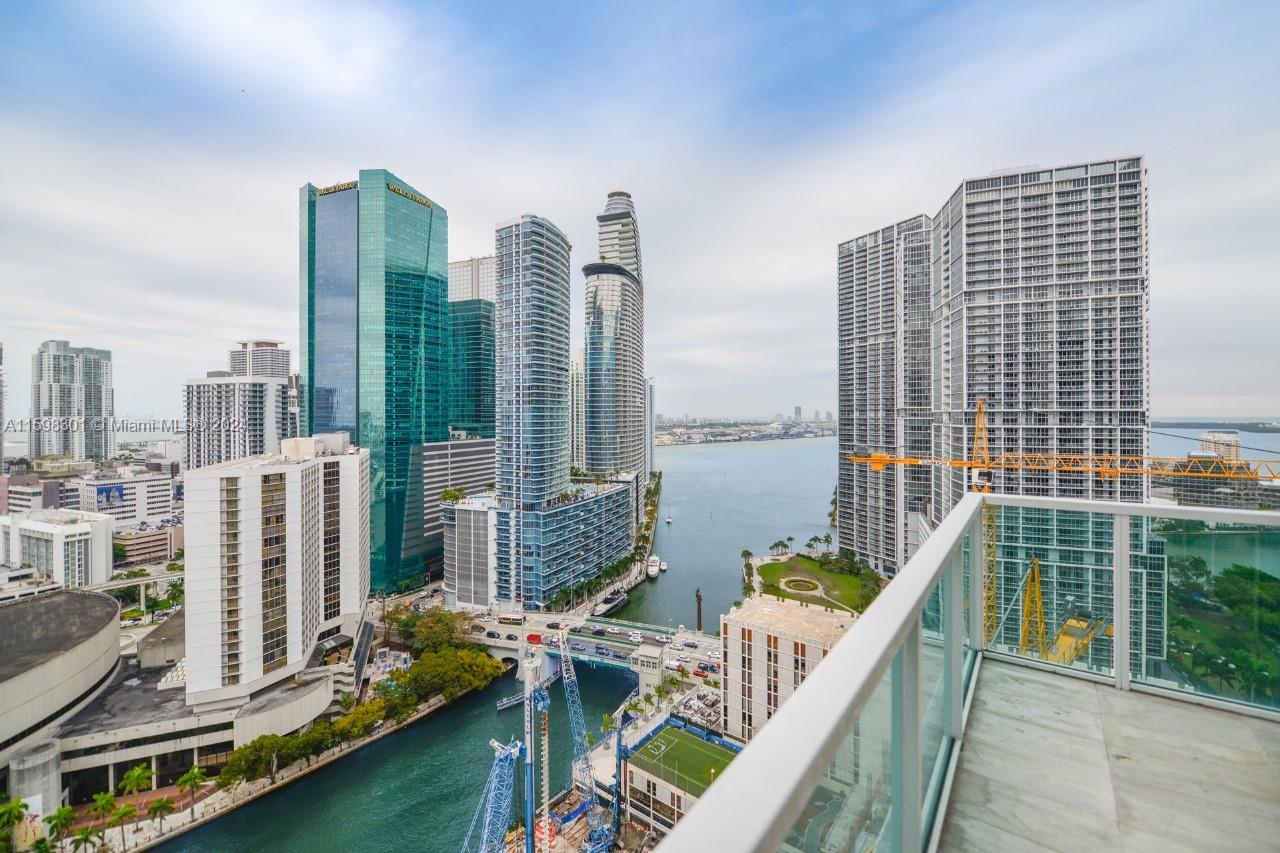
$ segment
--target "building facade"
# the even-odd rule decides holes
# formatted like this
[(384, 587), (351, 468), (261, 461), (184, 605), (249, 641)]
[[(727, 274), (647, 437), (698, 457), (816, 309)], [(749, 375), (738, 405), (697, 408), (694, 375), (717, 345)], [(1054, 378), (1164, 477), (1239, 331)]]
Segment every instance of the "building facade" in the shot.
[(188, 706), (229, 707), (246, 703), (255, 692), (304, 670), (317, 642), (339, 633), (355, 637), (368, 596), (370, 567), (370, 453), (349, 445), (345, 432), (285, 440), (282, 453), (226, 462), (188, 472), (186, 523), (186, 689)]
[(451, 608), (487, 609), (497, 598), (494, 568), (496, 564), (496, 505), (493, 494), (471, 495), (463, 500), (442, 504), (442, 520), (444, 532), (444, 579), (443, 586), (446, 605)]
[(1215, 454), (1223, 459), (1241, 460), (1241, 442), (1238, 430), (1216, 430), (1203, 433), (1199, 438), (1200, 452)]
[(110, 578), (112, 570), (112, 521), (110, 517), (97, 513), (55, 509), (42, 509), (0, 516), (0, 564), (12, 569), (28, 569), (67, 588), (78, 588), (106, 582)]
[(655, 445), (657, 424), (656, 415), (656, 401), (654, 377), (649, 377), (646, 383), (646, 400), (645, 423), (646, 428), (645, 443), (645, 480), (650, 479), (656, 470)]
[(454, 434), (460, 434), (470, 438), (494, 439), (495, 433), (495, 307), (492, 301), (477, 298), (449, 302), (450, 348), (449, 425)]
[(562, 591), (597, 574), (601, 568), (623, 557), (631, 547), (632, 491), (623, 484), (573, 485), (570, 479), (570, 326), (569, 241), (552, 222), (532, 214), (499, 226), (496, 235), (497, 279), (497, 370), (496, 593), (499, 599), (527, 609), (540, 608)]
[(171, 517), (174, 512), (174, 478), (165, 472), (136, 471), (128, 469), (116, 472), (102, 471), (75, 478), (67, 483), (66, 489), (79, 495), (75, 505), (79, 510), (106, 514), (112, 518), (116, 529), (124, 529), (142, 522), (151, 522)]
[(633, 472), (643, 474), (645, 467), (645, 435), (646, 388), (643, 361), (643, 291), (639, 280), (625, 267), (615, 264), (594, 263), (583, 267), (586, 284), (586, 304), (584, 361), (586, 400), (585, 413), (586, 469), (598, 473)]
[(195, 468), (250, 456), (279, 453), (281, 439), (289, 437), (289, 378), (263, 375), (238, 375), (223, 371), (212, 371), (203, 379), (192, 379), (187, 382), (184, 393), (186, 424), (185, 466)]
[(371, 468), (371, 578), (375, 591), (422, 584), (426, 572), (422, 554), (405, 552), (405, 524), (417, 524), (407, 510), (413, 447), (448, 438), (448, 220), (446, 211), (387, 170), (362, 170), (357, 180), (320, 188), (308, 184), (300, 190), (300, 432), (304, 435), (341, 431), (369, 452)]
[(449, 262), (448, 267), (448, 297), (450, 302), (482, 299), (492, 303), (496, 301), (496, 263), (494, 255), (459, 261)]
[(237, 348), (229, 351), (228, 362), (230, 372), (236, 376), (268, 377), (287, 380), (291, 374), (291, 360), (289, 350), (283, 347), (280, 341), (268, 340), (239, 341)]
[(29, 457), (36, 458), (46, 456), (65, 456), (75, 460), (99, 460), (111, 458), (116, 452), (114, 397), (111, 351), (84, 347), (71, 347), (67, 341), (51, 340), (42, 343), (32, 359), (32, 381), (31, 414), (39, 428), (33, 428), (29, 438)]
[(723, 730), (727, 736), (743, 743), (747, 742), (794, 692), (856, 619), (856, 614), (808, 605), (797, 601), (766, 596), (752, 596), (720, 617), (723, 675), (721, 685)]
[(586, 393), (583, 354), (581, 349), (572, 356), (570, 367), (570, 399), (571, 465), (580, 470), (586, 471)]
[[(406, 529), (406, 549), (423, 553), (427, 572), (430, 577), (440, 578), (444, 565), (444, 531), (441, 506), (442, 495), (446, 490), (455, 489), (467, 494), (491, 488), (495, 481), (495, 439), (490, 438), (454, 440), (430, 443), (414, 449), (413, 467), (420, 478), (421, 488), (415, 489), (416, 501), (411, 498), (409, 510), (418, 521), (413, 531)], [(421, 541), (410, 540), (411, 534), (419, 536)]]

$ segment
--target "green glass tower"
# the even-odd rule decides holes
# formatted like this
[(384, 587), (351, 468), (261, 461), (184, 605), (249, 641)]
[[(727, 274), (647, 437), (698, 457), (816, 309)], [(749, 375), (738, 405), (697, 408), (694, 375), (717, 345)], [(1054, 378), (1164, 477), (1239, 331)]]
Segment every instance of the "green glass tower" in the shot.
[(421, 486), (421, 474), (409, 465), (413, 447), (448, 437), (448, 396), (447, 211), (386, 169), (361, 170), (357, 180), (320, 188), (308, 183), (300, 189), (300, 429), (304, 435), (345, 431), (353, 442), (370, 450), (370, 527), (371, 585), (375, 592), (424, 582), (424, 556), (412, 543), (422, 540), (412, 533), (423, 520), (405, 512), (408, 496)]
[(450, 422), (453, 429), (474, 438), (493, 438), (495, 434), (495, 305), (486, 299), (467, 299), (449, 303), (451, 349), (450, 386)]

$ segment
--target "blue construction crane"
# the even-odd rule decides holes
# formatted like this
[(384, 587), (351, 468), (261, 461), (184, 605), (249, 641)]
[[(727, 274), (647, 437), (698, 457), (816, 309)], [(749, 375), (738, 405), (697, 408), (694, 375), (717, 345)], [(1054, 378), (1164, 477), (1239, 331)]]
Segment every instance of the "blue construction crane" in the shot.
[[(490, 744), (495, 751), (495, 757), (485, 788), (484, 794), (476, 808), (462, 847), (462, 853), (501, 853), (505, 848), (505, 840), (511, 817), (513, 797), (515, 767), (522, 750), (521, 742), (515, 739), (505, 745), (491, 739)], [(472, 840), (478, 825), (482, 828), (477, 845), (473, 847)]]
[[(525, 760), (525, 853), (534, 853), (535, 829), (535, 808), (537, 797), (534, 787), (534, 769), (535, 755), (533, 747), (535, 740), (534, 714), (542, 714), (550, 708), (550, 701), (548, 688), (558, 673), (540, 681), (530, 688), (526, 681), (527, 700), (523, 702), (525, 707), (524, 722), (526, 743)], [(544, 735), (542, 747), (544, 754), (543, 766), (544, 778), (546, 773), (546, 758), (547, 746)], [(526, 666), (530, 662), (526, 658)]]
[[(622, 765), (624, 759), (629, 759), (633, 752), (623, 741), (623, 732), (622, 717), (625, 711), (619, 711), (615, 720), (615, 772), (613, 790), (613, 815), (612, 830), (614, 838), (620, 837), (624, 797)], [(640, 694), (638, 685), (622, 703), (623, 709)]]
[(579, 782), (585, 787), (584, 796), (587, 803), (588, 834), (582, 849), (586, 853), (606, 853), (613, 847), (614, 835), (613, 829), (599, 804), (589, 752), (586, 727), (577, 680), (571, 654), (560, 655), (562, 679), (569, 715), (574, 744), (574, 759), (573, 764)]

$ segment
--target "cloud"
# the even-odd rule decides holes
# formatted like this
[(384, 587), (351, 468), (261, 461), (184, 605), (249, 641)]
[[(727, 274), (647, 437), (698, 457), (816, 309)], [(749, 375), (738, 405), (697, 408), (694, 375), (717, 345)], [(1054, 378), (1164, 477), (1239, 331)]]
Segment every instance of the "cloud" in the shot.
[[(10, 414), (26, 410), (26, 362), (40, 340), (59, 337), (115, 350), (119, 411), (169, 415), (179, 407), (181, 381), (220, 366), (232, 341), (253, 335), (296, 341), (297, 186), (341, 180), (370, 165), (390, 168), (448, 209), (453, 258), (491, 252), (493, 223), (529, 210), (551, 217), (570, 235), (577, 267), (595, 256), (595, 217), (611, 189), (631, 190), (639, 208), (646, 274), (648, 371), (656, 377), (660, 410), (723, 416), (835, 408), (835, 250), (839, 242), (921, 212), (933, 214), (962, 180), (998, 167), (1143, 152), (1151, 168), (1153, 410), (1158, 414), (1279, 415), (1280, 382), (1264, 354), (1280, 296), (1266, 284), (1280, 251), (1263, 230), (1280, 209), (1280, 118), (1265, 105), (1277, 68), (1259, 21), (1246, 28), (1205, 5), (1053, 8), (964, 5), (941, 10), (804, 7), (793, 13), (715, 6), (632, 10), (374, 6), (146, 3), (129, 13), (107, 6), (67, 27), (55, 16), (14, 22), (0, 72), (23, 67), (19, 85), (0, 99), (6, 146), (0, 207), (0, 267)], [(83, 30), (104, 34), (70, 57), (36, 46), (84, 37)], [(574, 317), (581, 318), (582, 282), (576, 276)]]

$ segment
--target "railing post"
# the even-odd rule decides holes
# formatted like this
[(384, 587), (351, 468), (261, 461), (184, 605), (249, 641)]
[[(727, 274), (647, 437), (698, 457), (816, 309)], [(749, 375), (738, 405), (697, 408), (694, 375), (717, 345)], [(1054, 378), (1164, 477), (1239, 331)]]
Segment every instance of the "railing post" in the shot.
[(950, 736), (957, 741), (961, 738), (963, 726), (964, 689), (963, 674), (965, 646), (965, 633), (963, 599), (962, 557), (958, 552), (951, 556), (944, 577), (943, 589), (945, 610), (944, 625), (944, 651), (946, 659), (945, 684)]
[(892, 667), (892, 724), (895, 728), (893, 739), (893, 753), (895, 764), (893, 778), (893, 804), (894, 826), (898, 851), (921, 850), (921, 742), (919, 663), (921, 638), (918, 619), (917, 624), (910, 629), (895, 657)]
[(969, 545), (969, 633), (975, 650), (979, 653), (985, 649), (984, 634), (984, 599), (983, 591), (985, 563), (979, 513), (975, 513), (975, 521), (970, 524), (966, 533)]
[(1116, 688), (1128, 691), (1130, 682), (1131, 652), (1131, 586), (1130, 556), (1130, 516), (1115, 513), (1112, 517), (1113, 527), (1113, 668)]

